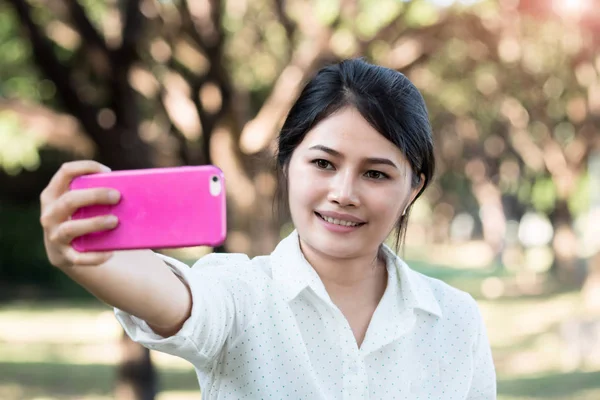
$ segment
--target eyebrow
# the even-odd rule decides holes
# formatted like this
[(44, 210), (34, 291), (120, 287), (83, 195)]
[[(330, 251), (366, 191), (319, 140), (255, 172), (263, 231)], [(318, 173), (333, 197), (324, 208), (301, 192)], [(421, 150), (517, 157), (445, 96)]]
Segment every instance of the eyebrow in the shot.
[[(398, 166), (392, 161), (386, 158), (370, 157), (365, 159), (366, 162), (370, 164), (382, 164), (391, 166), (398, 169)], [(317, 150), (322, 151), (331, 155), (337, 157), (343, 158), (343, 155), (339, 152), (333, 149), (323, 145), (316, 145), (309, 148), (309, 150)]]

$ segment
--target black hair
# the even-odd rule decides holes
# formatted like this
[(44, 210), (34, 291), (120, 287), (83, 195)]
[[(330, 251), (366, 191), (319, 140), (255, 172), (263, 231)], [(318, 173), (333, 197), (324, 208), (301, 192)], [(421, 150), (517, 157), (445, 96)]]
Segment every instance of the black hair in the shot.
[[(278, 181), (277, 195), (279, 215), (282, 209), (288, 210), (287, 185), (286, 170), (293, 152), (303, 140), (307, 133), (321, 121), (345, 107), (354, 107), (371, 126), (400, 149), (410, 165), (412, 172), (411, 185), (414, 189), (421, 184), (421, 175), (425, 180), (423, 186), (415, 198), (418, 198), (431, 181), (435, 167), (432, 132), (424, 99), (418, 90), (405, 75), (395, 70), (371, 64), (361, 59), (351, 59), (322, 68), (306, 85), (289, 112), (278, 137), (278, 146), (276, 158)], [(404, 242), (412, 202), (398, 221), (395, 245), (396, 253)]]

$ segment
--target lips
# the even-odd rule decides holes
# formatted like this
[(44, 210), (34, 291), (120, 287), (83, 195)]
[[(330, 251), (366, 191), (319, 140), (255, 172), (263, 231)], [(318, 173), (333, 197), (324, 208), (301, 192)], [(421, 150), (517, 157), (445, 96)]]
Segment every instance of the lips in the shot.
[(358, 218), (348, 214), (344, 214), (332, 212), (314, 212), (317, 216), (326, 221), (333, 224), (343, 226), (354, 227), (364, 225), (366, 222)]

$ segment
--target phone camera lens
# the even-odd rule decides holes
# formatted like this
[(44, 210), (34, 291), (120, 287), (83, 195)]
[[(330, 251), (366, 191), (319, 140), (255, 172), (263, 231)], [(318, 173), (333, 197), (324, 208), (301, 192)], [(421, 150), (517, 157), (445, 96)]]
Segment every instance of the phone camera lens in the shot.
[(217, 176), (213, 176), (212, 179), (212, 181), (216, 183), (217, 181), (218, 183), (218, 177)]

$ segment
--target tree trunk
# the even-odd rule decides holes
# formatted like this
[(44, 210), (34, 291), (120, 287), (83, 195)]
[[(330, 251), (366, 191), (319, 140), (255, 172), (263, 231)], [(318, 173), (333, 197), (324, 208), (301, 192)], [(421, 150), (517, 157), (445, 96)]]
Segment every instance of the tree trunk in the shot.
[(123, 334), (120, 347), (121, 349), (121, 361), (118, 367), (118, 377), (115, 389), (115, 399), (130, 400), (153, 400), (157, 393), (157, 378), (155, 369), (151, 361), (149, 350), (132, 341), (124, 332)]
[(554, 210), (550, 215), (550, 219), (555, 231), (552, 246), (554, 254), (554, 260), (550, 271), (556, 277), (559, 282), (568, 287), (580, 287), (585, 279), (585, 271), (579, 267), (577, 260), (577, 246), (578, 240), (573, 228), (573, 219), (570, 211), (567, 202), (559, 199)]
[[(71, 15), (81, 29), (85, 29), (81, 36), (98, 50), (97, 54), (112, 67), (107, 70), (105, 76), (112, 91), (113, 102), (109, 104), (90, 104), (82, 99), (73, 80), (73, 65), (61, 61), (54, 52), (52, 43), (33, 19), (31, 6), (26, 0), (11, 0), (33, 49), (33, 54), (42, 73), (56, 85), (57, 95), (65, 110), (77, 118), (85, 131), (97, 146), (97, 159), (114, 169), (146, 168), (152, 165), (150, 149), (141, 139), (138, 134), (139, 122), (133, 91), (127, 80), (127, 74), (135, 55), (134, 49), (138, 38), (141, 18), (138, 1), (127, 2), (123, 37), (123, 46), (110, 57), (104, 43), (77, 2), (69, 2)], [(121, 400), (153, 400), (156, 392), (156, 378), (148, 350), (124, 337), (121, 345), (123, 363), (119, 368), (115, 398)]]
[(486, 179), (480, 182), (473, 182), (472, 186), (472, 190), (479, 205), (484, 239), (490, 246), (494, 253), (494, 256), (500, 261), (503, 249), (504, 251), (506, 227), (506, 218), (502, 201), (502, 195), (498, 187), (489, 180)]

